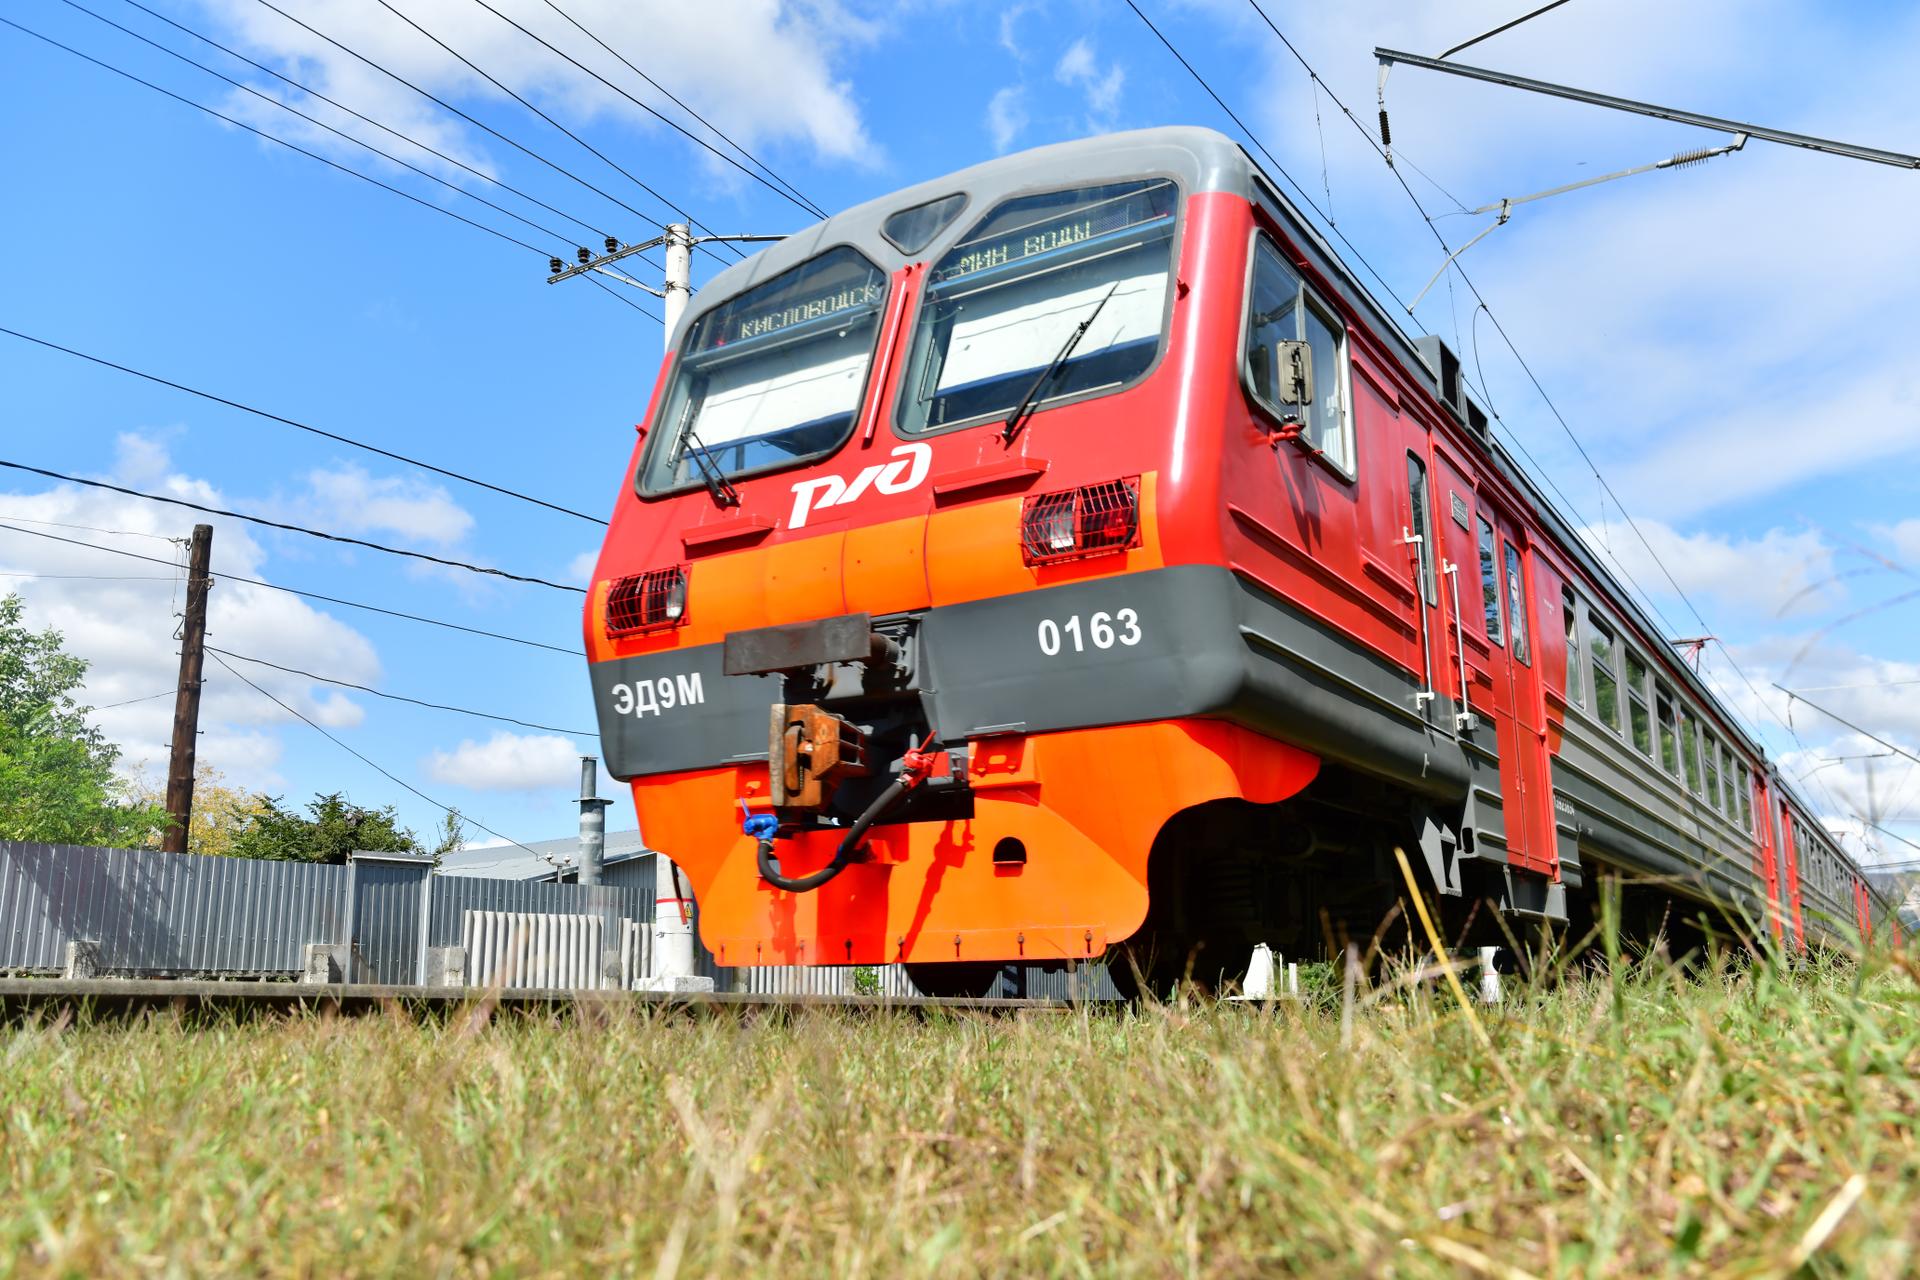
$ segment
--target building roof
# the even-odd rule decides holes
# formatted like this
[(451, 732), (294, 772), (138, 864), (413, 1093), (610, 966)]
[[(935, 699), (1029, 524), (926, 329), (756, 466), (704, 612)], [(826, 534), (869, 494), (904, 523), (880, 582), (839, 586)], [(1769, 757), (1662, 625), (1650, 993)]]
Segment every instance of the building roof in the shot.
[[(557, 865), (570, 868), (578, 864), (580, 839), (576, 836), (529, 842), (524, 845), (498, 844), (463, 849), (443, 857), (438, 871), (443, 875), (532, 880), (553, 875)], [(644, 843), (638, 830), (621, 832), (608, 832), (605, 837), (604, 861), (611, 863), (645, 855), (651, 852)]]

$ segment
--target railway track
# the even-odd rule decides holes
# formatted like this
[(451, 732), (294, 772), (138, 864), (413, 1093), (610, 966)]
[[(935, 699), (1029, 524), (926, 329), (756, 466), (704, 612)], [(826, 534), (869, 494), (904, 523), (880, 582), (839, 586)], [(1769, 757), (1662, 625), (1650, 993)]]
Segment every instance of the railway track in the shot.
[(671, 993), (607, 990), (501, 989), (383, 984), (305, 984), (287, 981), (232, 980), (0, 978), (0, 1020), (70, 1011), (97, 1014), (127, 1014), (147, 1011), (246, 1013), (256, 1011), (306, 1011), (355, 1014), (393, 1008), (422, 1012), (477, 1008), (564, 1012), (664, 1009), (697, 1014), (747, 1013), (778, 1009), (845, 1009), (924, 1016), (937, 1012), (969, 1012), (995, 1014), (1060, 1013), (1075, 1007), (1071, 1002), (1041, 999), (959, 998), (761, 994), (730, 992)]

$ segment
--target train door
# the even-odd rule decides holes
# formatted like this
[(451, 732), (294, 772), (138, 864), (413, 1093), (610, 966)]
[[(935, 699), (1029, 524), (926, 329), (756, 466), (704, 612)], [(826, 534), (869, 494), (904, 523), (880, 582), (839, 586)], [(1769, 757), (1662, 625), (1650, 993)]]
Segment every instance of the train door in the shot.
[(1764, 888), (1770, 930), (1776, 942), (1784, 942), (1784, 900), (1773, 824), (1767, 816), (1773, 811), (1771, 791), (1764, 782), (1764, 775), (1751, 775), (1743, 764), (1738, 770), (1745, 785), (1746, 800), (1739, 808), (1753, 828), (1752, 837), (1755, 841), (1756, 873)]
[(1797, 834), (1790, 806), (1783, 797), (1777, 804), (1777, 827), (1785, 894), (1793, 931), (1793, 943), (1797, 949), (1805, 950), (1804, 924), (1801, 907), (1802, 891), (1799, 869), (1799, 851), (1796, 838)]
[(1557, 864), (1551, 784), (1547, 763), (1544, 698), (1536, 649), (1529, 557), (1523, 528), (1502, 508), (1482, 495), (1477, 504), (1474, 523), (1476, 564), (1488, 638), (1493, 644), (1496, 726), (1509, 861), (1513, 866), (1551, 876)]

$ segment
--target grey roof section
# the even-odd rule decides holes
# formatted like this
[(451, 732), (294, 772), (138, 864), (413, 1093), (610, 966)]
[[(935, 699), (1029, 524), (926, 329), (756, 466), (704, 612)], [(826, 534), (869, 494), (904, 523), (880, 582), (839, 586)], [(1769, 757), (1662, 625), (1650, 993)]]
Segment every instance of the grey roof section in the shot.
[[(912, 262), (935, 261), (991, 207), (1012, 195), (1160, 174), (1177, 179), (1184, 192), (1225, 191), (1251, 197), (1253, 169), (1241, 146), (1221, 133), (1201, 127), (1161, 127), (1064, 142), (1000, 157), (860, 204), (794, 234), (716, 275), (694, 298), (669, 346), (677, 350), (689, 323), (718, 304), (839, 244), (853, 245), (889, 274)], [(902, 253), (879, 233), (889, 214), (958, 192), (968, 195), (968, 203), (924, 249), (910, 255)]]
[[(576, 865), (579, 854), (578, 836), (530, 842), (524, 848), (514, 845), (497, 845), (461, 850), (444, 856), (438, 871), (443, 875), (532, 880), (551, 875), (556, 867), (548, 858), (566, 865)], [(605, 837), (605, 861), (609, 863), (649, 854), (640, 832), (608, 832)]]

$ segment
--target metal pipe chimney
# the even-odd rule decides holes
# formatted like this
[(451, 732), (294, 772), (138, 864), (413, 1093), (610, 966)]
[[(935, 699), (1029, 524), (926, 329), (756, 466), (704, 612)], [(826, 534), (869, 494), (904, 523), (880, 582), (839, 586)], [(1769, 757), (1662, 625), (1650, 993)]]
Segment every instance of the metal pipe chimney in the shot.
[(611, 801), (596, 797), (598, 768), (597, 756), (581, 756), (578, 883), (582, 885), (599, 885), (604, 861), (605, 833), (605, 811)]

